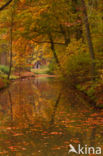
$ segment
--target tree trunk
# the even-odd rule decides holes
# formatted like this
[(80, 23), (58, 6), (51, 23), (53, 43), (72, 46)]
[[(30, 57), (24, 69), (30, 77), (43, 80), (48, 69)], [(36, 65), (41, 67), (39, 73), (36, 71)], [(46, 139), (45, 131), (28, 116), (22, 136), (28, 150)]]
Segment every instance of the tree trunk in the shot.
[(48, 34), (50, 41), (51, 45), (51, 49), (53, 53), (56, 63), (59, 69), (60, 72), (61, 70), (61, 74), (64, 76), (66, 76), (66, 75), (61, 65), (55, 50), (54, 42), (52, 37), (51, 33)]
[(11, 20), (10, 33), (10, 59), (9, 68), (8, 79), (9, 81), (11, 73), (12, 65), (12, 56), (13, 58), (12, 49), (12, 44), (13, 38), (12, 38), (13, 24), (13, 11), (11, 14)]
[(61, 66), (58, 58), (55, 50), (53, 39), (51, 33), (49, 33), (49, 37), (51, 45), (51, 49), (53, 53), (55, 60), (59, 68), (61, 68)]
[(84, 18), (83, 16), (86, 31), (87, 40), (90, 54), (92, 63), (91, 62), (91, 67), (92, 79), (95, 80), (95, 75), (96, 77), (95, 72), (95, 55), (92, 41), (91, 36), (89, 24), (88, 19), (87, 10), (85, 2), (85, 0), (81, 0), (82, 4), (83, 12)]
[(70, 33), (68, 29), (68, 33), (65, 31), (62, 25), (63, 24), (60, 24), (60, 28), (62, 35), (63, 33), (65, 43), (65, 47), (66, 45), (67, 47), (70, 42)]

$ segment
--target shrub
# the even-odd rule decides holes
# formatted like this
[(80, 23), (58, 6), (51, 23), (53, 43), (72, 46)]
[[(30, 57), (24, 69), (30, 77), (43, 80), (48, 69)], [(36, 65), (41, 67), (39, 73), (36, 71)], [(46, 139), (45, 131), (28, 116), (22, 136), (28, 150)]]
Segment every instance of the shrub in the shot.
[(56, 67), (56, 64), (54, 60), (49, 64), (48, 68), (50, 69), (46, 72), (49, 74), (53, 74)]
[(68, 59), (67, 65), (66, 69), (67, 67), (67, 75), (73, 80), (74, 80), (75, 83), (79, 83), (83, 81), (89, 80), (91, 76), (91, 61), (87, 53), (79, 53), (76, 55), (74, 55)]
[(87, 48), (85, 44), (83, 44), (81, 40), (77, 41), (76, 40), (72, 40), (68, 47), (67, 46), (66, 54), (64, 59), (65, 61), (63, 66), (64, 66), (65, 73), (67, 74), (68, 80), (69, 80), (73, 83), (75, 83), (75, 85), (85, 81), (90, 80), (91, 76), (91, 61), (89, 53), (87, 52)]
[(10, 73), (9, 72), (9, 67), (4, 65), (0, 65), (0, 71), (1, 71), (6, 74)]

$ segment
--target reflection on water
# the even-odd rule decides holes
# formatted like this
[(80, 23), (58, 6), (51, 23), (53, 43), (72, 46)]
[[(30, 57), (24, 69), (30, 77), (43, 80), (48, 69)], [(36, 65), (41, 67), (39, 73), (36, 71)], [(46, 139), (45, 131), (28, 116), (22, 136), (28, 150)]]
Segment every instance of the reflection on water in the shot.
[(68, 154), (69, 144), (73, 144), (75, 147), (79, 143), (84, 146), (86, 145), (95, 147), (99, 146), (103, 148), (103, 111), (98, 112), (93, 110), (83, 97), (73, 90), (65, 87), (61, 87), (60, 83), (54, 80), (42, 79), (31, 79), (29, 80), (21, 80), (16, 81), (6, 90), (2, 93), (0, 93), (0, 155), (7, 156), (67, 156)]

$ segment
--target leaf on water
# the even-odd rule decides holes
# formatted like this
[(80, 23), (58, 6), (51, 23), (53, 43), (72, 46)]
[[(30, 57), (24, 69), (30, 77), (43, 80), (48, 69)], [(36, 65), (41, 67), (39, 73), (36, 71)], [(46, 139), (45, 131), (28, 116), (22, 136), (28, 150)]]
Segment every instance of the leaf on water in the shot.
[(77, 139), (71, 139), (70, 142), (76, 143), (80, 143), (81, 142)]
[(49, 143), (45, 142), (44, 145), (47, 145)]
[(14, 133), (13, 136), (22, 136), (24, 134), (20, 133)]
[(64, 143), (69, 145), (71, 143), (69, 141), (65, 141)]
[(51, 148), (54, 150), (60, 150), (62, 148), (58, 146)]
[(22, 150), (26, 150), (26, 148), (22, 148)]
[(45, 135), (49, 133), (45, 131), (44, 132), (43, 131), (41, 135)]
[(10, 127), (5, 128), (8, 130), (9, 130), (13, 129)]
[(92, 116), (97, 116), (99, 114), (95, 113), (93, 114), (90, 115)]
[(45, 133), (45, 134), (49, 132), (44, 131), (44, 132), (41, 133)]
[(52, 132), (49, 134), (54, 135), (60, 135), (64, 133), (60, 132)]
[(2, 151), (4, 152), (0, 152), (0, 154), (7, 154), (9, 152), (7, 151)]
[(8, 148), (12, 151), (17, 151), (16, 148), (17, 147), (11, 146), (9, 147)]

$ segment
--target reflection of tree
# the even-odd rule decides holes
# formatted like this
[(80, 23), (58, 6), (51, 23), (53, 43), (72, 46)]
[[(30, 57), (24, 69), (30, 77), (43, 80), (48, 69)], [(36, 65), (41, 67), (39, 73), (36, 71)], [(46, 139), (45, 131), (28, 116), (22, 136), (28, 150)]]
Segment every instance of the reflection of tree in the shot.
[(37, 88), (39, 87), (39, 82), (38, 78), (35, 80)]
[(91, 147), (95, 147), (95, 143), (96, 139), (95, 141), (96, 137), (96, 129), (98, 128), (94, 127), (92, 130), (90, 138), (90, 145)]
[(61, 91), (60, 91), (56, 101), (54, 107), (53, 113), (51, 117), (50, 125), (52, 125), (54, 122), (55, 115), (58, 105), (60, 101), (61, 95)]
[(8, 90), (9, 99), (10, 105), (10, 110), (11, 120), (13, 120), (13, 107), (12, 109), (13, 106), (11, 94), (12, 93)]
[[(8, 140), (10, 142), (9, 145), (12, 148), (19, 150), (21, 155), (29, 155), (32, 153), (37, 156), (39, 150), (41, 155), (54, 155), (53, 150), (56, 146), (59, 150), (59, 146), (61, 149), (55, 154), (62, 155), (68, 152), (68, 147), (70, 143), (75, 145), (75, 147), (80, 143), (83, 147), (87, 144), (88, 146), (92, 146), (102, 142), (102, 134), (103, 136), (102, 129), (102, 113), (100, 116), (99, 112), (95, 117), (90, 115), (95, 112), (88, 111), (90, 110), (86, 106), (81, 99), (82, 97), (75, 93), (75, 99), (73, 95), (74, 90), (65, 91), (61, 86), (53, 85), (53, 83), (48, 83), (44, 81), (39, 80), (39, 84), (37, 88), (35, 80), (23, 80), (15, 82), (10, 88), (2, 97), (5, 101), (5, 96), (9, 102), (4, 101), (2, 105), (3, 109), (8, 113), (8, 105), (5, 106), (5, 103), (8, 103), (11, 115), (11, 122), (6, 123), (7, 129), (5, 129), (8, 134), (0, 135), (1, 138), (0, 145), (2, 149), (7, 149), (9, 155), (12, 155), (14, 153), (10, 153), (7, 143), (4, 143)], [(5, 113), (2, 119), (5, 120)], [(26, 149), (26, 151), (23, 151), (22, 148)], [(72, 107), (72, 105), (76, 107)], [(56, 119), (56, 124), (55, 122)], [(100, 135), (101, 132), (101, 137)]]
[[(99, 129), (99, 126), (97, 125), (95, 125), (95, 123), (91, 126), (93, 126), (91, 133), (90, 140), (90, 145), (91, 147), (95, 147), (96, 137), (97, 132), (96, 134), (97, 129)], [(96, 118), (98, 117), (94, 116), (94, 118), (92, 120), (96, 121)]]

